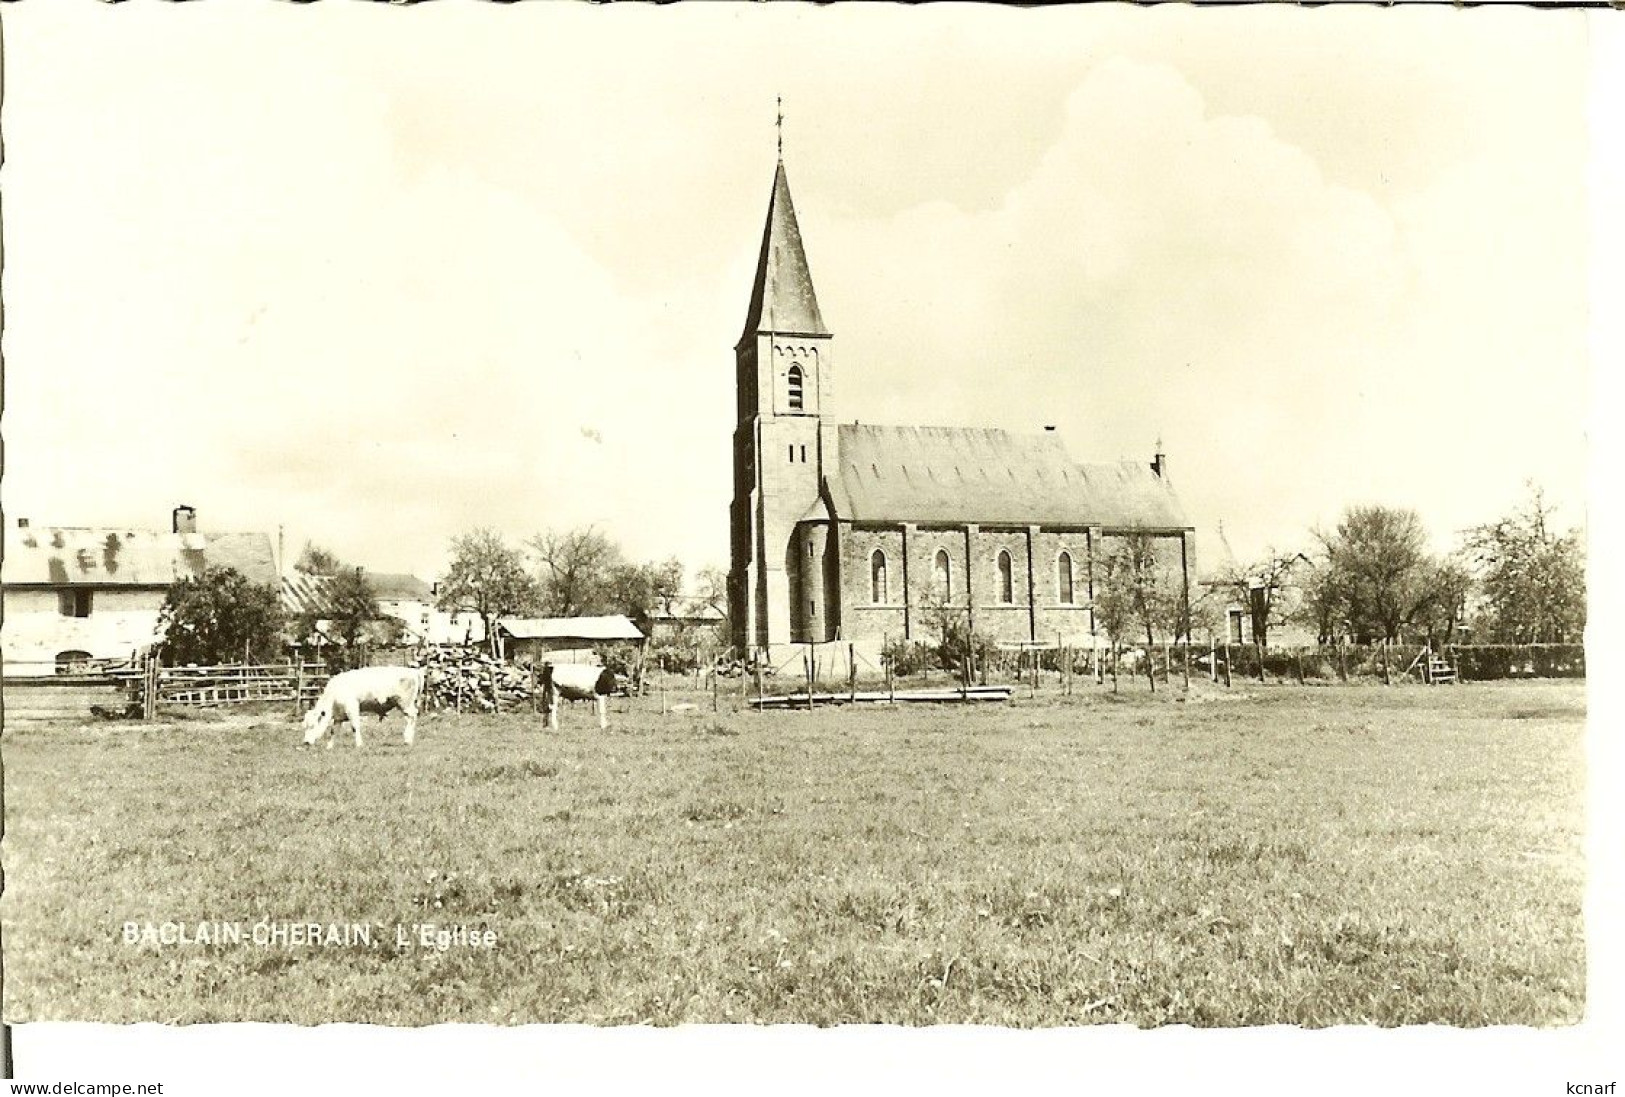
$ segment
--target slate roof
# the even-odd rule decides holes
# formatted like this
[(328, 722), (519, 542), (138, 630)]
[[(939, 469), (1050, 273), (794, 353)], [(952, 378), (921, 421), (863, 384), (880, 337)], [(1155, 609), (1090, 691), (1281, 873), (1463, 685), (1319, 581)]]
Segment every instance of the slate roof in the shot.
[(432, 589), (430, 584), (410, 574), (398, 573), (381, 573), (367, 571), (363, 572), (375, 595), (380, 601), (420, 601), (426, 603), (432, 601)]
[(643, 634), (630, 619), (624, 616), (604, 616), (563, 618), (501, 618), (496, 626), (515, 639), (576, 640), (591, 642), (644, 639)]
[(826, 480), (836, 519), (861, 522), (943, 524), (1099, 526), (1111, 529), (1186, 530), (1192, 528), (1170, 484), (1142, 461), (1081, 464), (1072, 459), (1057, 433), (1022, 434), (996, 429), (841, 424), (839, 428), (839, 469), (831, 470)]
[(1, 578), (7, 586), (166, 587), (179, 579), (200, 577), (207, 568), (233, 568), (253, 582), (273, 586), (278, 580), (270, 536), (263, 533), (178, 533), (124, 528), (8, 526), (4, 533), (5, 555)]
[(781, 161), (777, 167), (742, 340), (756, 333), (769, 331), (813, 335), (829, 335), (819, 309), (784, 169)]

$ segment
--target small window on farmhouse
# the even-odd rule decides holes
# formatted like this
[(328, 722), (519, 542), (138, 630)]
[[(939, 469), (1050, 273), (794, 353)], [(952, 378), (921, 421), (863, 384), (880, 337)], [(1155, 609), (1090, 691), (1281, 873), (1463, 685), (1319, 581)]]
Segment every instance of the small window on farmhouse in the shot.
[(806, 446), (802, 444), (799, 448), (799, 456), (800, 462), (805, 463), (807, 459), (806, 450)]
[(89, 652), (75, 649), (57, 653), (55, 657), (55, 673), (64, 675), (86, 673), (90, 668), (91, 656)]
[(792, 365), (788, 372), (788, 407), (793, 410), (801, 410), (803, 406), (803, 375), (799, 365)]
[(936, 594), (940, 600), (946, 601), (952, 597), (951, 566), (949, 557), (945, 550), (939, 549), (935, 555), (934, 562), (934, 580)]
[(1230, 643), (1239, 644), (1243, 642), (1243, 611), (1239, 609), (1229, 609), (1227, 612)]
[(999, 554), (997, 563), (999, 575), (1000, 591), (1000, 602), (1008, 604), (1013, 602), (1013, 568), (1011, 556), (1007, 551), (1001, 550)]
[(64, 617), (85, 618), (91, 615), (92, 609), (93, 591), (86, 589), (71, 589), (59, 591), (59, 613)]
[(809, 616), (816, 617), (816, 600), (809, 600)]
[(787, 446), (787, 459), (789, 463), (795, 463), (795, 448), (793, 444)]
[(884, 552), (878, 549), (872, 554), (871, 563), (871, 603), (878, 605), (885, 604), (888, 600), (887, 562)]
[(1058, 558), (1057, 567), (1057, 592), (1058, 602), (1062, 604), (1070, 604), (1074, 603), (1072, 558), (1068, 552), (1063, 551)]

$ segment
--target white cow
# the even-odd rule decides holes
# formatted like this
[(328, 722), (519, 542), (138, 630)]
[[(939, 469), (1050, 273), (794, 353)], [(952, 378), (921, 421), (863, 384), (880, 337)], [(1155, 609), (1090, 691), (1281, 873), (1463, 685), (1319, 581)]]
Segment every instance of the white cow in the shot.
[(605, 667), (583, 664), (561, 663), (543, 663), (541, 669), (542, 703), (546, 711), (546, 727), (557, 730), (559, 701), (561, 697), (566, 700), (595, 700), (601, 730), (607, 728), (607, 695), (615, 691), (617, 684), (614, 674)]
[[(356, 748), (362, 748), (361, 712), (375, 712), (382, 721), (391, 709), (399, 709), (406, 718), (403, 734), (404, 742), (410, 746), (414, 741), (419, 698), (424, 694), (425, 669), (393, 666), (379, 666), (346, 671), (331, 678), (313, 707), (304, 718), (304, 746), (313, 745), (334, 730), (338, 717), (348, 719), (354, 731)], [(328, 737), (327, 748), (334, 746), (334, 737)]]

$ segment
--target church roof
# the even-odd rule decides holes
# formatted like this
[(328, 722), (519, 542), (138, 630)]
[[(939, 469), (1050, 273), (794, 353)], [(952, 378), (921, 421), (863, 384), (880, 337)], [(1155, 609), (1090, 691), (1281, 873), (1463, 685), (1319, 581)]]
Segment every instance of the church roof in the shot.
[(782, 161), (777, 167), (743, 336), (769, 331), (813, 335), (829, 335), (819, 309), (784, 169)]
[(827, 481), (836, 518), (847, 521), (940, 523), (945, 524), (1098, 526), (1110, 528), (1192, 529), (1170, 484), (1144, 462), (1076, 463), (1056, 433), (1020, 434), (998, 429), (852, 425), (839, 426), (839, 468), (831, 471)]

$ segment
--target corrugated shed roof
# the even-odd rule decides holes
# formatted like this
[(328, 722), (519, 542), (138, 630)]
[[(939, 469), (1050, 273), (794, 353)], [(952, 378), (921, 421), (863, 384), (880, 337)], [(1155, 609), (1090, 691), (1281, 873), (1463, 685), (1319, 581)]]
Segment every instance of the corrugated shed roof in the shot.
[(8, 526), (5, 531), (4, 583), (13, 586), (120, 586), (165, 587), (180, 579), (200, 577), (207, 568), (233, 568), (253, 582), (274, 586), (278, 579), (270, 536), (263, 533), (190, 533), (114, 528)]
[(839, 466), (826, 479), (837, 518), (854, 521), (1003, 525), (1096, 525), (1110, 528), (1191, 529), (1172, 487), (1144, 462), (1076, 463), (1055, 433), (1019, 434), (999, 429), (850, 425), (839, 426)]
[(777, 167), (744, 331), (745, 335), (769, 331), (803, 334), (828, 335), (816, 298), (783, 165), (781, 161)]
[(297, 570), (283, 577), (281, 583), (281, 599), (284, 609), (291, 615), (310, 614), (319, 616), (325, 613), (328, 605), (327, 588), (332, 581), (330, 576), (312, 575)]
[(501, 618), (496, 626), (515, 639), (578, 640), (588, 642), (644, 639), (643, 634), (630, 619), (624, 616), (603, 616), (563, 618)]

